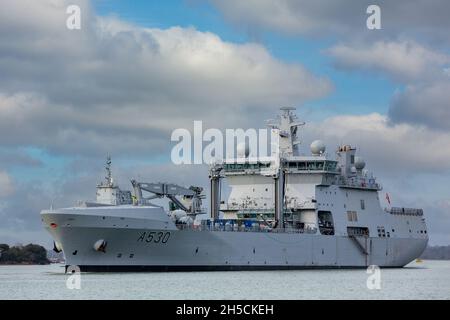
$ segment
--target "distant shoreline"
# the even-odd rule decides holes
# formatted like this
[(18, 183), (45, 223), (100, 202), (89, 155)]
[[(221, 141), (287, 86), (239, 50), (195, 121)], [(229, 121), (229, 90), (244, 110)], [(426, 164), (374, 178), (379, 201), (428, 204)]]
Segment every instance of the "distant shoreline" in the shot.
[(30, 244), (24, 246), (22, 245), (10, 246), (6, 244), (0, 244), (0, 265), (45, 265), (50, 264), (51, 261), (47, 258), (47, 250), (42, 246), (30, 243)]
[(428, 246), (425, 250), (420, 257), (421, 259), (428, 260), (450, 260), (450, 245), (446, 245), (448, 246)]

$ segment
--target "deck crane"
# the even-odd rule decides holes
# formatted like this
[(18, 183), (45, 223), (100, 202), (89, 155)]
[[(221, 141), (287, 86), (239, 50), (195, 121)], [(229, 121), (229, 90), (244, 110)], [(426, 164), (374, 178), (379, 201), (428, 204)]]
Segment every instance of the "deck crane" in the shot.
[[(169, 198), (175, 205), (175, 206), (184, 211), (189, 215), (203, 214), (202, 201), (205, 197), (202, 193), (204, 188), (192, 186), (187, 188), (171, 183), (151, 183), (139, 182), (135, 180), (131, 180), (134, 189), (135, 197), (134, 205), (145, 205), (150, 203), (150, 200), (165, 197)], [(147, 197), (143, 196), (143, 190), (154, 195)], [(181, 196), (182, 198), (178, 200), (177, 196)]]

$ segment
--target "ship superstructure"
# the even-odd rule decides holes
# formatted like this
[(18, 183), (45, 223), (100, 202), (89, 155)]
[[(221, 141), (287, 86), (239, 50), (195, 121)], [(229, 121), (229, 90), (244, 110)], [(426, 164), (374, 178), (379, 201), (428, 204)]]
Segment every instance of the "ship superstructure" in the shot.
[[(55, 250), (64, 250), (67, 264), (80, 266), (84, 270), (220, 270), (287, 269), (326, 267), (365, 267), (373, 264), (383, 267), (401, 267), (420, 256), (429, 240), (422, 210), (409, 208), (382, 208), (380, 202), (381, 186), (373, 175), (365, 167), (365, 162), (350, 145), (339, 146), (333, 158), (326, 151), (325, 144), (318, 139), (312, 143), (308, 154), (300, 154), (299, 128), (305, 124), (298, 120), (292, 108), (282, 108), (278, 118), (267, 123), (278, 138), (278, 147), (270, 157), (251, 158), (246, 148), (235, 158), (212, 164), (209, 171), (210, 183), (210, 213), (208, 218), (202, 218), (206, 210), (202, 207), (203, 189), (199, 187), (188, 188), (168, 183), (151, 183), (132, 181), (134, 195), (129, 191), (123, 191), (113, 183), (108, 159), (106, 181), (97, 186), (97, 202), (86, 202), (78, 207), (41, 211), (43, 223), (55, 240)], [(163, 197), (171, 199), (168, 212), (159, 206), (152, 204), (151, 200)], [(231, 190), (227, 199), (222, 201), (221, 186), (224, 179)], [(145, 198), (143, 192), (151, 194)]]

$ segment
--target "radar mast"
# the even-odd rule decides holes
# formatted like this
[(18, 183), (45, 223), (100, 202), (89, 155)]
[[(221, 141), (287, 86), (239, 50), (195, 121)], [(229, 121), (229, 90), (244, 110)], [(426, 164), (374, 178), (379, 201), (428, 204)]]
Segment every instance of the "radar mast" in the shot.
[(282, 111), (282, 114), (278, 116), (276, 120), (268, 120), (267, 124), (270, 128), (279, 130), (279, 153), (281, 157), (286, 157), (298, 155), (298, 149), (297, 147), (301, 142), (297, 136), (298, 127), (305, 125), (305, 122), (300, 122), (294, 112), (297, 109), (293, 107), (283, 107), (279, 109)]
[(105, 170), (106, 170), (105, 185), (105, 186), (112, 187), (114, 186), (114, 183), (112, 175), (111, 166), (112, 163), (110, 154), (109, 156), (108, 154), (106, 161)]

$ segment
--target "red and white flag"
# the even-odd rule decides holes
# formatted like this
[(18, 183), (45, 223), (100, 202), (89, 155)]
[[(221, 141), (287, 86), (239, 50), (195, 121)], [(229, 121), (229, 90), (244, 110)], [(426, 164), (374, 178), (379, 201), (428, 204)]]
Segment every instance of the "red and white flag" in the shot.
[(390, 206), (391, 203), (390, 198), (388, 193), (386, 193), (386, 199)]

